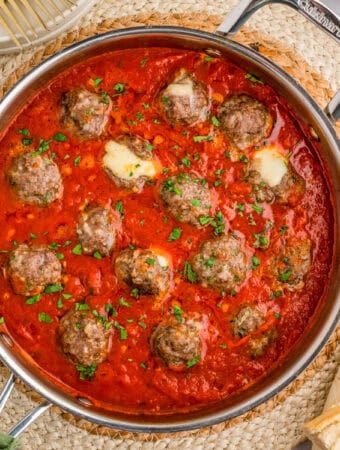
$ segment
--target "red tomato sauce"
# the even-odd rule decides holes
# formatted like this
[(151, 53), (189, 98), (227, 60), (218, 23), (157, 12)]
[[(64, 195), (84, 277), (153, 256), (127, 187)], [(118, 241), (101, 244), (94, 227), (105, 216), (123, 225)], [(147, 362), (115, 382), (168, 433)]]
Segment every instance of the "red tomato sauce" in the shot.
[[(23, 296), (15, 295), (8, 280), (2, 275), (0, 279), (0, 316), (5, 320), (0, 329), (10, 334), (18, 349), (48, 377), (72, 394), (90, 398), (94, 403), (107, 409), (149, 413), (186, 410), (223, 399), (245, 389), (266, 375), (286, 357), (313, 319), (313, 315), (325, 297), (333, 255), (333, 205), (328, 181), (311, 137), (287, 102), (268, 85), (251, 81), (244, 70), (225, 60), (207, 58), (198, 52), (163, 49), (129, 50), (107, 54), (78, 65), (59, 75), (38, 93), (17, 116), (0, 140), (0, 164), (3, 170), (0, 176), (0, 263), (5, 266), (9, 252), (20, 242), (57, 246), (56, 251), (63, 254), (63, 292), (43, 295), (37, 304), (27, 305)], [(267, 143), (280, 145), (298, 174), (306, 181), (306, 191), (294, 205), (263, 204), (263, 214), (256, 213), (251, 205), (249, 184), (239, 178), (245, 162), (228, 159), (229, 140), (209, 120), (192, 127), (170, 126), (155, 99), (179, 68), (185, 68), (209, 88), (212, 117), (223, 99), (231, 94), (245, 93), (263, 102), (274, 118), (274, 126)], [(168, 213), (158, 193), (160, 183), (174, 173), (192, 173), (206, 179), (213, 195), (215, 212), (222, 211), (227, 229), (242, 233), (260, 264), (249, 272), (246, 281), (235, 295), (206, 288), (189, 282), (183, 274), (184, 266), (204, 240), (214, 237), (213, 227), (199, 228), (179, 222)], [(122, 340), (118, 329), (111, 327), (109, 359), (100, 364), (92, 381), (80, 380), (79, 373), (59, 348), (56, 335), (59, 320), (75, 303), (84, 300), (101, 314), (105, 314), (105, 305), (110, 302), (118, 311), (113, 319), (127, 329), (127, 338)], [(51, 141), (47, 155), (52, 155), (62, 174), (64, 186), (64, 197), (45, 208), (23, 204), (9, 186), (5, 173), (15, 155), (36, 148), (40, 139), (49, 140), (60, 131), (68, 137), (66, 142)], [(122, 133), (135, 134), (150, 141), (155, 146), (154, 153), (168, 172), (159, 174), (152, 185), (147, 183), (139, 194), (118, 188), (105, 172), (102, 165), (105, 141)], [(173, 270), (173, 288), (160, 304), (156, 304), (152, 296), (132, 296), (131, 289), (116, 279), (113, 260), (129, 244), (144, 248), (159, 247), (171, 255)], [(172, 315), (175, 303), (187, 314), (201, 319), (204, 336), (200, 363), (180, 372), (171, 370), (152, 354), (149, 343), (150, 332), (164, 317)], [(118, 83), (125, 83), (125, 94), (112, 97), (113, 107), (107, 135), (95, 140), (82, 140), (68, 133), (60, 125), (60, 98), (62, 93), (80, 86), (95, 92), (105, 91), (110, 95), (118, 93), (112, 87)], [(80, 208), (87, 202), (115, 206), (120, 200), (124, 209), (113, 255), (100, 259), (71, 253), (78, 240), (76, 229)], [(265, 275), (265, 267), (284, 243), (308, 237), (312, 243), (312, 265), (302, 290), (293, 292), (284, 289), (281, 296), (273, 296), (272, 281)], [(235, 339), (230, 330), (230, 320), (241, 304), (257, 303), (267, 320), (255, 334), (275, 324), (279, 336), (258, 359), (251, 358), (248, 349), (249, 336)], [(273, 223), (269, 230), (270, 246), (264, 250), (253, 248), (254, 234), (263, 231), (269, 220)], [(30, 146), (24, 147), (19, 129), (27, 128), (34, 141)], [(179, 239), (169, 242), (169, 235), (176, 226), (183, 230)], [(195, 135), (212, 135), (213, 141), (194, 142)], [(51, 323), (40, 322), (38, 314), (46, 312), (52, 319)], [(234, 206), (242, 202), (246, 207), (241, 215)], [(120, 296), (131, 306), (119, 306)], [(190, 167), (181, 162), (183, 157), (190, 161)], [(288, 226), (284, 236), (279, 232), (283, 226)], [(101, 77), (102, 81), (96, 88), (94, 80)], [(243, 152), (248, 158), (253, 149)], [(250, 213), (255, 224), (250, 224)]]

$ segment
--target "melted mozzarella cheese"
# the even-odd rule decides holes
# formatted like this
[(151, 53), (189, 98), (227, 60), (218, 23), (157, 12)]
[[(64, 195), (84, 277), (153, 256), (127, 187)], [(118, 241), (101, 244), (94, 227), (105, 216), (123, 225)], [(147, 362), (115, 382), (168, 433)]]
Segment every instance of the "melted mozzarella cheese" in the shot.
[(169, 262), (165, 256), (161, 255), (157, 255), (157, 258), (159, 263), (161, 267), (168, 267), (169, 263)]
[(175, 79), (173, 83), (172, 83), (168, 85), (164, 92), (164, 95), (180, 97), (187, 97), (187, 96), (191, 97), (194, 95), (193, 86), (193, 81), (188, 77), (187, 77), (182, 80), (178, 82), (177, 83)]
[(112, 172), (116, 176), (119, 178), (129, 180), (138, 178), (144, 176), (151, 178), (155, 176), (157, 172), (157, 164), (155, 160), (145, 160), (139, 157), (125, 145), (120, 144), (114, 141), (109, 141), (105, 147), (105, 154), (103, 160), (104, 166)]
[(273, 187), (278, 185), (282, 180), (288, 170), (288, 164), (286, 158), (276, 147), (272, 146), (270, 147), (266, 147), (257, 151), (256, 152), (253, 158), (252, 164), (255, 169), (260, 173), (262, 179), (268, 186)]

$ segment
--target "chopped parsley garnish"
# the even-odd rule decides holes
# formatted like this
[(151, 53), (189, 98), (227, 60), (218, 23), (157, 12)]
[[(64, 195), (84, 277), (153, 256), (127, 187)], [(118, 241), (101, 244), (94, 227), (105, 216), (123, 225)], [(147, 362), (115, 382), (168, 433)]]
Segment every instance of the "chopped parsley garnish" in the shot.
[(141, 367), (145, 370), (149, 369), (148, 368), (147, 364), (145, 362), (141, 362), (140, 364), (140, 368)]
[(76, 255), (82, 255), (82, 247), (80, 243), (78, 244), (72, 249), (72, 253)]
[(243, 213), (245, 209), (245, 204), (243, 203), (238, 203), (233, 206), (233, 209), (238, 211), (238, 215), (241, 216), (243, 216)]
[(146, 329), (147, 327), (147, 326), (144, 322), (140, 321), (138, 321), (138, 324), (141, 328)]
[(152, 266), (155, 265), (156, 261), (154, 258), (147, 258), (146, 261), (147, 264)]
[(255, 211), (259, 214), (262, 214), (264, 210), (263, 209), (263, 208), (255, 204), (251, 204), (251, 205), (254, 210)]
[(105, 306), (105, 310), (109, 317), (110, 316), (117, 316), (117, 312), (116, 309), (111, 303), (107, 303)]
[(51, 141), (52, 140), (46, 141), (44, 139), (40, 139), (39, 144), (39, 145), (38, 149), (31, 153), (32, 157), (34, 157), (40, 155), (48, 150), (49, 150), (49, 145)]
[(97, 365), (95, 364), (88, 366), (78, 365), (80, 364), (76, 365), (76, 369), (79, 373), (79, 378), (82, 380), (86, 380), (91, 381), (95, 375), (97, 369)]
[(281, 314), (279, 313), (274, 313), (275, 318), (280, 319), (281, 319)]
[(126, 300), (122, 297), (120, 297), (118, 301), (118, 305), (120, 306), (131, 307), (131, 304), (129, 302), (125, 301)]
[(254, 83), (258, 83), (259, 84), (264, 85), (264, 83), (261, 79), (250, 73), (247, 73), (245, 76), (245, 78)]
[(213, 60), (214, 58), (211, 56), (207, 55), (204, 57), (204, 61), (207, 62), (209, 62)]
[(30, 238), (33, 239), (37, 239), (37, 235), (33, 233), (30, 233)]
[(77, 167), (79, 164), (81, 160), (81, 156), (79, 154), (76, 158), (75, 156), (74, 162), (74, 166)]
[(155, 118), (153, 121), (153, 123), (157, 124), (161, 124), (160, 123), (159, 119)]
[(5, 321), (4, 317), (2, 315), (0, 318), (0, 325), (4, 323)]
[(181, 323), (183, 322), (183, 318), (181, 317), (184, 312), (178, 305), (174, 305), (173, 309), (173, 313), (176, 318), (176, 320), (179, 322), (177, 323)]
[(168, 104), (169, 100), (170, 99), (166, 97), (162, 97), (161, 100), (164, 105)]
[(103, 79), (98, 77), (93, 79), (94, 87), (96, 88), (102, 83)]
[(187, 362), (187, 368), (190, 368), (197, 364), (200, 360), (200, 355), (196, 355), (192, 360), (188, 361)]
[(41, 295), (42, 294), (37, 294), (31, 297), (26, 300), (25, 304), (31, 305), (36, 303), (40, 301)]
[(48, 323), (52, 323), (53, 321), (52, 317), (48, 314), (45, 312), (41, 312), (38, 314), (38, 318), (40, 322)]
[(283, 295), (282, 291), (277, 291), (273, 292), (270, 296), (270, 299), (277, 298), (277, 297), (281, 297)]
[(137, 113), (137, 117), (138, 121), (142, 121), (144, 119), (143, 115), (139, 110)]
[(57, 258), (60, 260), (64, 259), (64, 257), (65, 257), (63, 253), (56, 253)]
[(197, 281), (197, 275), (192, 268), (191, 264), (187, 261), (186, 261), (184, 265), (184, 274), (190, 283), (196, 283)]
[(257, 234), (254, 234), (255, 239), (256, 239), (253, 245), (256, 248), (261, 248), (263, 249), (267, 247), (269, 242), (267, 237), (265, 236), (264, 235), (264, 231), (261, 232)]
[(47, 248), (52, 249), (58, 249), (60, 246), (61, 245), (55, 242), (53, 242), (47, 246), (49, 247)]
[(198, 136), (194, 136), (193, 139), (194, 142), (213, 141), (213, 136), (209, 135), (205, 136), (201, 136), (197, 135)]
[(62, 299), (63, 298), (59, 298), (57, 302), (57, 307), (58, 309), (62, 309), (64, 305)]
[(199, 200), (195, 199), (191, 199), (190, 202), (193, 206), (200, 206), (201, 204), (201, 202)]
[(215, 217), (203, 216), (199, 218), (199, 221), (202, 226), (209, 224), (210, 225), (214, 228), (214, 234), (217, 236), (222, 234), (225, 228), (224, 220), (223, 217), (222, 213), (220, 211), (216, 213)]
[(120, 335), (120, 339), (122, 340), (126, 340), (128, 336), (128, 333), (126, 329), (116, 321), (113, 322), (114, 326), (118, 331), (119, 329)]
[(259, 266), (260, 265), (260, 261), (259, 258), (255, 257), (257, 256), (252, 256), (252, 263), (251, 268), (252, 270)]
[(152, 150), (156, 148), (156, 147), (150, 144), (151, 143), (146, 143), (145, 147), (147, 151), (151, 152)]
[(247, 157), (243, 154), (241, 155), (240, 155), (239, 159), (241, 162), (248, 163), (249, 161)]
[(285, 272), (281, 273), (279, 273), (279, 275), (280, 281), (284, 282), (288, 282), (290, 278), (290, 277), (292, 274), (291, 270), (286, 270)]
[(63, 290), (65, 288), (61, 285), (57, 284), (52, 284), (45, 287), (44, 293), (49, 294), (59, 292)]
[(122, 217), (124, 214), (124, 209), (123, 205), (122, 200), (120, 200), (116, 202), (114, 206), (115, 208), (120, 214)]
[(67, 141), (67, 137), (61, 132), (56, 133), (53, 137), (53, 140), (59, 142), (65, 142)]
[(227, 344), (225, 343), (221, 343), (219, 346), (220, 348), (225, 349), (227, 348)]
[(72, 298), (74, 296), (72, 294), (64, 293), (61, 294), (63, 298), (67, 300), (68, 299)]
[(280, 235), (281, 235), (285, 234), (288, 229), (288, 226), (287, 225), (283, 225), (280, 229), (279, 231)]
[(141, 68), (142, 67), (146, 67), (145, 66), (148, 61), (148, 58), (143, 58), (140, 63)]
[(100, 260), (101, 258), (102, 260), (102, 256), (99, 251), (95, 251), (93, 254), (93, 257)]
[(215, 257), (213, 255), (206, 261), (205, 262), (205, 266), (209, 268), (213, 267), (215, 263)]
[(174, 228), (170, 234), (168, 240), (168, 242), (172, 242), (180, 238), (180, 237), (182, 233), (182, 229), (180, 228)]
[(149, 109), (150, 107), (150, 105), (145, 103), (142, 103), (143, 108), (145, 109)]
[(212, 116), (211, 118), (211, 122), (215, 127), (219, 127), (220, 126), (220, 122), (217, 118), (216, 116)]
[(84, 303), (81, 303), (77, 302), (76, 301), (75, 306), (76, 311), (88, 311), (90, 309), (88, 304)]
[(28, 146), (32, 144), (34, 140), (34, 138), (24, 138), (22, 139), (22, 143), (24, 146)]
[(139, 296), (139, 292), (138, 288), (133, 288), (131, 291), (131, 296), (135, 297), (136, 298), (140, 297)]
[(183, 157), (181, 160), (181, 161), (186, 167), (190, 168), (191, 164), (190, 159), (186, 157)]
[(108, 94), (106, 91), (101, 91), (100, 94), (101, 99), (100, 102), (108, 105), (110, 102)]
[(18, 133), (23, 135), (24, 136), (29, 136), (30, 133), (28, 129), (26, 128), (21, 128), (23, 129), (20, 129), (19, 128)]
[(125, 86), (127, 86), (127, 83), (116, 83), (113, 87), (114, 90), (118, 92), (123, 93), (125, 89)]

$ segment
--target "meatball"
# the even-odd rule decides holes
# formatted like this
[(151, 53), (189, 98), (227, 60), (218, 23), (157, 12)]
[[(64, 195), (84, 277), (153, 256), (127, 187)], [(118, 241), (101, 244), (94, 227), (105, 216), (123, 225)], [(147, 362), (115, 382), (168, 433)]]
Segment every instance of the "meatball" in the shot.
[(9, 182), (12, 187), (23, 202), (40, 206), (46, 206), (62, 197), (63, 193), (63, 185), (61, 176), (57, 165), (50, 159), (47, 156), (37, 155), (33, 153), (25, 153), (14, 158), (7, 174)]
[(72, 133), (87, 138), (93, 138), (98, 137), (103, 134), (108, 123), (112, 107), (112, 103), (110, 97), (91, 92), (83, 88), (79, 88), (74, 90), (64, 93), (61, 100), (62, 107), (61, 110), (61, 124)]
[(203, 243), (199, 251), (192, 259), (192, 266), (197, 276), (199, 282), (205, 287), (211, 287), (216, 289), (229, 290), (234, 289), (245, 280), (247, 269), (247, 260), (245, 252), (242, 249), (242, 240), (235, 238), (233, 235), (229, 234), (214, 239), (208, 240)]
[(189, 362), (196, 358), (199, 360), (201, 348), (201, 342), (197, 325), (194, 321), (188, 320), (180, 323), (171, 321), (167, 323), (158, 325), (151, 335), (150, 342), (153, 353), (159, 357), (164, 363), (168, 367), (176, 369), (181, 369), (184, 364), (186, 367)]
[(252, 189), (258, 202), (266, 202), (271, 203), (275, 200), (281, 204), (288, 204), (292, 195), (299, 195), (304, 191), (305, 187), (304, 182), (295, 171), (285, 156), (273, 147), (266, 147), (256, 152), (248, 164), (244, 174), (244, 179), (252, 185)]
[(211, 197), (209, 189), (206, 185), (203, 185), (200, 179), (196, 179), (186, 174), (181, 174), (169, 178), (162, 183), (160, 190), (160, 197), (165, 203), (170, 214), (182, 222), (198, 226), (200, 225), (199, 218), (209, 215), (211, 206)]
[(209, 104), (207, 90), (203, 84), (197, 80), (190, 74), (184, 70), (181, 70), (172, 81), (160, 94), (162, 106), (168, 119), (171, 123), (179, 123), (185, 125), (192, 125), (200, 121), (204, 121), (208, 112)]
[(108, 332), (105, 328), (104, 324), (100, 321), (89, 311), (78, 311), (71, 309), (61, 318), (58, 330), (58, 334), (62, 350), (64, 353), (73, 363), (88, 366), (101, 363), (106, 359), (108, 351)]
[(250, 354), (254, 359), (263, 355), (268, 346), (276, 340), (278, 336), (278, 331), (274, 328), (271, 329), (264, 332), (259, 336), (255, 337), (252, 337), (249, 341), (249, 350)]
[(169, 269), (165, 258), (157, 254), (153, 250), (137, 249), (132, 250), (127, 249), (118, 256), (115, 262), (115, 270), (120, 279), (132, 288), (136, 288), (140, 293), (145, 294), (157, 295), (165, 292), (169, 289), (170, 279)]
[(146, 140), (136, 136), (125, 135), (119, 137), (113, 141), (109, 141), (105, 147), (106, 151), (103, 160), (104, 168), (108, 175), (118, 187), (131, 190), (137, 192), (141, 191), (145, 183), (156, 175), (157, 171), (157, 164), (153, 157), (152, 151), (153, 146)]
[(239, 95), (232, 95), (225, 100), (218, 110), (217, 117), (220, 122), (221, 129), (225, 132), (231, 144), (238, 149), (242, 150), (246, 148), (257, 144), (268, 136), (271, 130), (273, 120), (265, 105), (259, 101), (245, 94)]
[(272, 265), (272, 269), (279, 283), (286, 287), (290, 291), (301, 290), (304, 286), (304, 279), (310, 268), (311, 264), (311, 242), (308, 238), (304, 240), (298, 240), (283, 248), (279, 255), (275, 258)]
[(20, 244), (16, 249), (11, 252), (8, 264), (7, 273), (11, 282), (14, 291), (18, 294), (28, 296), (42, 292), (47, 285), (58, 283), (61, 277), (62, 267), (60, 262), (54, 252), (43, 246), (30, 247), (28, 244)]
[(239, 311), (231, 320), (231, 326), (234, 336), (244, 337), (258, 329), (265, 321), (265, 320), (261, 312), (256, 307), (249, 305), (242, 307)]
[(107, 208), (99, 206), (90, 206), (81, 215), (77, 229), (78, 237), (84, 253), (90, 255), (98, 251), (102, 255), (108, 255), (114, 245), (115, 239), (115, 231), (111, 211)]

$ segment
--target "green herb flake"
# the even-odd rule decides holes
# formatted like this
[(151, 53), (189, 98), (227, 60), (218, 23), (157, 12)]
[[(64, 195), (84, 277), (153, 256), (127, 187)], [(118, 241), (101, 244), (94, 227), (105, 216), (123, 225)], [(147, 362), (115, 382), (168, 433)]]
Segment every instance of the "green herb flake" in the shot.
[(24, 136), (29, 136), (30, 134), (29, 130), (26, 128), (21, 128), (23, 129), (20, 129), (19, 128), (18, 133), (23, 135)]
[(241, 156), (240, 154), (239, 160), (244, 163), (248, 163), (249, 161), (247, 157), (243, 154)]
[(108, 94), (106, 91), (101, 91), (100, 94), (101, 99), (100, 102), (105, 104), (109, 105), (110, 101)]
[(0, 316), (0, 325), (3, 324), (4, 324), (5, 320), (3, 316)]
[(209, 141), (207, 142), (213, 141), (213, 136), (209, 135), (205, 136), (196, 135), (198, 136), (194, 136), (193, 139), (194, 142), (198, 142)]
[(280, 281), (284, 282), (288, 282), (290, 278), (290, 277), (292, 274), (291, 270), (287, 270), (284, 272), (279, 274)]
[(60, 260), (64, 259), (64, 257), (65, 257), (63, 253), (56, 253), (57, 258)]
[(77, 167), (79, 164), (81, 160), (81, 156), (79, 154), (76, 158), (75, 156), (74, 162), (74, 166)]
[(37, 294), (31, 297), (26, 300), (25, 304), (30, 305), (35, 304), (39, 302), (41, 297), (41, 294)]
[(191, 199), (190, 202), (193, 206), (197, 206), (197, 207), (201, 205), (201, 202), (199, 200), (195, 199)]
[(220, 348), (225, 349), (227, 348), (227, 344), (225, 343), (221, 343), (219, 346)]
[(113, 88), (116, 91), (120, 93), (123, 93), (125, 89), (125, 86), (127, 86), (127, 83), (116, 83)]
[(139, 111), (137, 113), (137, 120), (140, 121), (144, 120), (143, 114)]
[(176, 318), (176, 320), (179, 322), (177, 323), (181, 323), (183, 322), (183, 318), (181, 317), (184, 312), (179, 306), (175, 304), (173, 308), (173, 313)]
[(275, 298), (280, 297), (284, 294), (283, 293), (282, 291), (275, 291), (271, 293), (270, 298), (271, 299)]
[(220, 126), (220, 122), (217, 118), (216, 116), (212, 116), (211, 118), (211, 122), (215, 127), (219, 127)]
[(191, 164), (190, 159), (186, 157), (183, 157), (181, 160), (181, 161), (186, 167), (190, 168)]
[(49, 324), (53, 322), (53, 320), (51, 316), (45, 312), (41, 312), (38, 314), (38, 318), (40, 322), (47, 323)]
[(84, 303), (81, 303), (77, 302), (76, 301), (75, 306), (76, 311), (88, 311), (90, 309), (88, 304)]
[(147, 325), (143, 322), (142, 321), (138, 321), (138, 326), (139, 326), (144, 329), (148, 328), (147, 327)]
[(147, 258), (146, 261), (147, 264), (152, 266), (155, 265), (156, 261), (155, 259), (151, 258)]
[(174, 228), (170, 234), (168, 240), (168, 242), (172, 242), (179, 239), (180, 238), (182, 233), (182, 229), (180, 228)]
[(122, 340), (126, 340), (128, 337), (128, 333), (126, 329), (116, 321), (113, 322), (115, 328), (120, 331), (120, 339)]
[(68, 293), (63, 293), (61, 294), (63, 298), (67, 300), (73, 297), (73, 295)]
[(259, 214), (263, 214), (264, 209), (261, 207), (255, 204), (251, 204), (252, 207), (254, 211), (255, 211)]
[(53, 140), (59, 142), (65, 142), (67, 141), (67, 137), (61, 132), (56, 133), (53, 137)]
[(279, 313), (274, 313), (275, 318), (280, 319), (281, 319), (281, 314)]
[(130, 309), (131, 305), (129, 302), (125, 301), (126, 300), (122, 297), (120, 297), (118, 301), (118, 305), (121, 306), (129, 307)]
[(135, 298), (138, 298), (139, 296), (139, 292), (138, 288), (133, 288), (131, 291), (131, 296)]
[(259, 84), (264, 85), (264, 83), (261, 79), (250, 73), (247, 73), (245, 76), (245, 78), (254, 83), (258, 83)]
[(102, 83), (103, 79), (98, 77), (93, 79), (94, 87), (96, 88)]
[(260, 265), (260, 262), (259, 258), (255, 257), (257, 256), (252, 256), (252, 262), (251, 269), (253, 270)]
[(37, 239), (37, 235), (33, 233), (30, 233), (30, 238), (33, 239)]
[(148, 58), (143, 58), (140, 63), (140, 65), (143, 69), (144, 68), (148, 61)]
[(197, 275), (192, 268), (191, 264), (187, 261), (186, 261), (184, 265), (184, 275), (190, 283), (197, 283)]
[(187, 365), (187, 368), (190, 368), (197, 364), (200, 360), (200, 355), (196, 355), (192, 360), (188, 361), (186, 365)]
[(120, 214), (122, 217), (124, 214), (124, 209), (123, 205), (122, 200), (120, 200), (116, 202), (114, 206), (115, 208)]
[(141, 362), (140, 364), (140, 368), (141, 367), (145, 370), (149, 369), (148, 368), (147, 364), (145, 362)]
[(40, 139), (39, 144), (39, 145), (38, 149), (31, 153), (31, 156), (34, 157), (40, 155), (48, 150), (49, 150), (49, 145), (51, 141), (45, 141), (44, 139)]
[(72, 249), (72, 253), (79, 256), (82, 255), (82, 247), (80, 243), (78, 244)]
[(288, 230), (288, 226), (287, 225), (283, 225), (280, 229), (279, 231), (280, 235), (284, 235), (287, 231)]
[(91, 381), (95, 375), (97, 369), (97, 365), (95, 364), (89, 365), (91, 366), (76, 365), (76, 369), (79, 373), (79, 378), (82, 380), (86, 380)]
[(34, 140), (33, 138), (24, 138), (22, 139), (22, 143), (24, 146), (28, 146), (32, 144)]
[(105, 306), (105, 310), (108, 315), (111, 316), (117, 316), (117, 312), (115, 307), (110, 303), (107, 303)]
[(57, 307), (58, 309), (62, 309), (64, 305), (62, 299), (63, 298), (59, 298), (57, 302)]
[(93, 254), (93, 257), (100, 260), (101, 258), (102, 260), (102, 256), (99, 251), (95, 251)]
[(65, 288), (61, 285), (57, 284), (46, 285), (44, 292), (45, 294), (49, 294), (59, 292), (63, 290)]
[(204, 62), (209, 62), (213, 60), (214, 58), (214, 57), (207, 55), (205, 55), (204, 58)]

